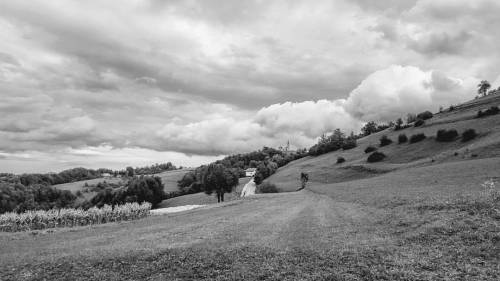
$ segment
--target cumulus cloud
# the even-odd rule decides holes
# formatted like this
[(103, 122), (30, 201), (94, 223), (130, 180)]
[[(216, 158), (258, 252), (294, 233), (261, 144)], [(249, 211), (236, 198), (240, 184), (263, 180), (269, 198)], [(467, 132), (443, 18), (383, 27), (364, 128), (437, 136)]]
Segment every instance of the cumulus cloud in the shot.
[(370, 75), (357, 87), (352, 91), (346, 102), (346, 110), (355, 117), (364, 121), (390, 121), (404, 116), (408, 113), (417, 113), (426, 110), (431, 110), (435, 111), (440, 105), (445, 106), (465, 101), (475, 96), (475, 88), (477, 84), (477, 79), (470, 78), (465, 80), (449, 77), (443, 73), (438, 71), (424, 71), (416, 67), (410, 66), (399, 66), (395, 65), (386, 69), (380, 70)]
[[(46, 153), (70, 155), (62, 160), (70, 166), (72, 149), (94, 149), (105, 146), (131, 154), (128, 149), (185, 153), (204, 161), (202, 155), (219, 155), (256, 149), (264, 145), (277, 146), (290, 142), (297, 147), (308, 147), (322, 133), (340, 128), (347, 132), (358, 130), (362, 123), (370, 120), (388, 121), (407, 114), (460, 102), (474, 96), (477, 80), (494, 80), (500, 74), (499, 4), (492, 0), (411, 0), (369, 1), (365, 0), (299, 1), (166, 1), (149, 0), (128, 2), (117, 5), (115, 1), (19, 1), (3, 2), (0, 17), (0, 153), (8, 159), (29, 151), (29, 156), (49, 161)], [(111, 157), (119, 157), (111, 151), (102, 150)]]

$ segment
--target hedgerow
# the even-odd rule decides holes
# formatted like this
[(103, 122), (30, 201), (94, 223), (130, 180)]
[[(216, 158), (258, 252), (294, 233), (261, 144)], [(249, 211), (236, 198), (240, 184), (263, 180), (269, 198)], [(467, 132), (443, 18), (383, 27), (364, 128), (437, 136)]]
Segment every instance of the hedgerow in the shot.
[(410, 143), (414, 143), (419, 142), (425, 139), (426, 137), (424, 133), (420, 133), (418, 134), (412, 135), (410, 138)]
[(477, 134), (475, 130), (473, 129), (468, 129), (462, 133), (462, 142), (466, 142), (473, 139), (477, 137)]
[(454, 129), (447, 130), (445, 129), (440, 129), (439, 131), (438, 129), (436, 136), (436, 140), (440, 142), (450, 142), (454, 140), (458, 137), (458, 132)]

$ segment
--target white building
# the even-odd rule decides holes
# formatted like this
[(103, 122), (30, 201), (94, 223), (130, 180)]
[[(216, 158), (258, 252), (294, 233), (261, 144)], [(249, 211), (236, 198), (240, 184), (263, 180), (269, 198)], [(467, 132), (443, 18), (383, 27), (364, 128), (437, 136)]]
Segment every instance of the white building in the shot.
[(251, 177), (255, 176), (256, 170), (256, 168), (249, 168), (245, 170), (245, 173), (246, 177)]

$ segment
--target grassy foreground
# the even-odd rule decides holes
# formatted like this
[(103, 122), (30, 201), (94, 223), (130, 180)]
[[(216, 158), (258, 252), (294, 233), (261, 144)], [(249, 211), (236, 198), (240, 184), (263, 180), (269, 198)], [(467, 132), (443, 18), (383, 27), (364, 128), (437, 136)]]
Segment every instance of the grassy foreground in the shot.
[(500, 280), (500, 193), (496, 186), (484, 186), (481, 191), (473, 194), (411, 200), (394, 197), (376, 206), (336, 201), (332, 197), (305, 190), (297, 193), (262, 195), (250, 200), (232, 202), (218, 207), (189, 212), (182, 214), (153, 217), (133, 222), (47, 233), (24, 233), (16, 238), (13, 234), (0, 234), (0, 244), (6, 246), (1, 258), (2, 280), (261, 280)]

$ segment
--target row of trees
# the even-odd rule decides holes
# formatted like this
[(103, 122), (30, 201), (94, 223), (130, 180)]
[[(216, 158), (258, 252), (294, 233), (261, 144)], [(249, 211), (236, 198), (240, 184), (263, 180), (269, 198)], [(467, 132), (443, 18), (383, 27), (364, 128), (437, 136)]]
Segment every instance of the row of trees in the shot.
[(135, 177), (129, 180), (125, 186), (117, 188), (113, 188), (112, 186), (107, 187), (100, 191), (89, 201), (84, 202), (80, 206), (86, 209), (94, 206), (101, 207), (105, 205), (119, 205), (127, 203), (139, 202), (137, 203), (147, 202), (151, 203), (154, 208), (165, 198), (164, 186), (160, 177), (141, 176), (139, 177)]
[(0, 182), (0, 213), (9, 212), (23, 212), (29, 210), (47, 210), (55, 208), (61, 208), (72, 207), (77, 197), (70, 191), (57, 189), (44, 184), (36, 184), (28, 186), (18, 183)]
[(20, 183), (23, 185), (28, 186), (36, 184), (49, 185), (54, 185), (99, 178), (106, 174), (117, 176), (117, 175), (133, 177), (135, 175), (139, 175), (154, 174), (177, 169), (171, 162), (166, 162), (168, 163), (156, 164), (149, 166), (133, 168), (128, 166), (125, 170), (118, 171), (114, 171), (110, 169), (101, 168), (96, 170), (83, 168), (81, 167), (65, 170), (58, 173), (27, 173), (19, 175), (4, 173), (0, 174), (0, 182)]
[(16, 212), (20, 213), (30, 210), (44, 210), (66, 208), (80, 208), (87, 209), (95, 206), (100, 207), (106, 205), (118, 205), (135, 202), (139, 203), (148, 202), (154, 207), (165, 199), (164, 187), (160, 177), (142, 176), (137, 176), (128, 180), (128, 182), (122, 186), (106, 185), (99, 189), (94, 190), (99, 192), (91, 199), (83, 202), (77, 202), (77, 196), (67, 190), (61, 190), (53, 187), (47, 184), (35, 184), (27, 186), (19, 182), (15, 183), (9, 182), (0, 182), (0, 213), (11, 212)]
[(318, 141), (318, 143), (312, 146), (309, 150), (308, 155), (315, 156), (334, 151), (341, 149), (347, 150), (356, 147), (356, 139), (360, 138), (360, 135), (354, 135), (352, 132), (350, 136), (348, 136), (339, 129), (336, 129), (331, 135), (323, 134)]
[(159, 163), (150, 166), (140, 167), (132, 168), (134, 167), (128, 167), (124, 170), (118, 172), (120, 175), (132, 177), (136, 175), (148, 175), (160, 173), (166, 171), (172, 170), (176, 170), (178, 168), (170, 162), (166, 162), (168, 163), (157, 164)]

